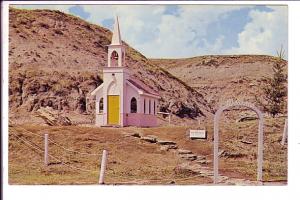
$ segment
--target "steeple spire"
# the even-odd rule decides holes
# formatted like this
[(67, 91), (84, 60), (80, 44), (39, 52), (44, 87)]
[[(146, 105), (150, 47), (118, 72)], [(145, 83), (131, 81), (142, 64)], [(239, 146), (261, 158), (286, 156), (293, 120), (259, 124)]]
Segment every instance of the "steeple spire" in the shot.
[(121, 39), (119, 24), (118, 20), (118, 16), (116, 16), (115, 19), (113, 34), (111, 44), (114, 45), (120, 45), (122, 44)]
[(112, 36), (111, 44), (109, 45), (108, 46), (108, 67), (124, 67), (125, 61), (125, 47), (122, 43), (120, 32), (118, 17), (116, 15), (115, 19), (114, 28)]

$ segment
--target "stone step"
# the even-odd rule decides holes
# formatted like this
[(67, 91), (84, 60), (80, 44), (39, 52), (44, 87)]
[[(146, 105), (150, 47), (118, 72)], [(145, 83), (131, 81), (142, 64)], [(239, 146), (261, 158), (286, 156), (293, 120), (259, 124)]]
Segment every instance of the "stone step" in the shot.
[(156, 143), (157, 142), (156, 138), (154, 138), (150, 136), (146, 136), (139, 138), (144, 141), (152, 143)]
[(162, 150), (168, 151), (170, 149), (177, 149), (178, 148), (177, 145), (163, 145), (159, 148)]
[(186, 170), (196, 173), (201, 174), (201, 176), (210, 177), (210, 178), (213, 177), (213, 173), (212, 169), (211, 169), (207, 167), (202, 167), (201, 165), (188, 163), (183, 163), (178, 166), (178, 169)]
[(196, 160), (197, 163), (202, 164), (207, 164), (207, 160)]
[(161, 145), (176, 145), (176, 142), (163, 140), (158, 140), (157, 143)]
[(138, 133), (126, 133), (125, 136), (130, 137), (128, 136), (140, 138), (142, 136)]
[(180, 149), (178, 150), (178, 154), (192, 154), (192, 151), (188, 150)]
[(198, 155), (197, 158), (197, 160), (206, 160), (206, 156)]
[(187, 160), (192, 161), (196, 160), (197, 159), (197, 155), (193, 154), (180, 154), (180, 157)]
[(213, 176), (214, 175), (212, 170), (201, 169), (200, 173), (205, 176)]
[(154, 135), (147, 135), (147, 137), (151, 137), (156, 139), (157, 141), (158, 137)]

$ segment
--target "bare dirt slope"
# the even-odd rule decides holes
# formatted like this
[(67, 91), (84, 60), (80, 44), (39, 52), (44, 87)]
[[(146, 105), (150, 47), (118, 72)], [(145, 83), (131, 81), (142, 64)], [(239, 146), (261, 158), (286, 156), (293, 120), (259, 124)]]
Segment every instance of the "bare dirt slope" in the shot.
[[(72, 112), (81, 113), (85, 112), (85, 96), (102, 83), (101, 71), (107, 62), (107, 52), (106, 45), (110, 44), (112, 33), (107, 29), (89, 23), (79, 18), (58, 11), (44, 10), (24, 10), (11, 8), (9, 12), (9, 93), (11, 116), (16, 120), (22, 116), (24, 120), (32, 120), (27, 114), (35, 111), (40, 107), (49, 106), (57, 110), (61, 109), (65, 112)], [(159, 93), (162, 97), (159, 106), (161, 110), (170, 111), (181, 117), (203, 117), (211, 114), (211, 108), (204, 99), (202, 95), (177, 78), (147, 59), (147, 58), (126, 44), (126, 64), (130, 69), (133, 76), (139, 78)]]
[[(230, 99), (234, 99), (248, 101), (256, 103), (255, 97), (260, 97), (262, 94), (262, 89), (267, 77), (271, 77), (273, 73), (272, 68), (273, 64), (276, 62), (276, 58), (272, 56), (258, 55), (236, 55), (232, 56), (204, 56), (182, 59), (152, 59), (152, 62), (167, 70), (172, 74), (182, 80), (202, 94), (208, 103), (215, 109), (217, 109), (219, 105)], [(287, 73), (287, 61), (285, 67), (285, 73)]]

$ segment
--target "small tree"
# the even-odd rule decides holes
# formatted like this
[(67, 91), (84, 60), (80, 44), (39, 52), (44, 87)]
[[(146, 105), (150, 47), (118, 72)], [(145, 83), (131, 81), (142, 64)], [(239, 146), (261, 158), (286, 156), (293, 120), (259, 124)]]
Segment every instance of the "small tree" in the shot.
[(264, 96), (263, 95), (264, 102), (258, 101), (261, 106), (263, 107), (264, 111), (270, 113), (272, 117), (274, 117), (279, 114), (284, 112), (284, 109), (286, 105), (286, 103), (285, 99), (287, 95), (287, 85), (286, 87), (287, 79), (287, 75), (285, 75), (284, 71), (285, 63), (283, 59), (284, 55), (284, 50), (283, 52), (282, 46), (279, 52), (277, 50), (277, 54), (278, 56), (273, 66), (273, 77), (267, 79), (266, 83), (263, 88)]

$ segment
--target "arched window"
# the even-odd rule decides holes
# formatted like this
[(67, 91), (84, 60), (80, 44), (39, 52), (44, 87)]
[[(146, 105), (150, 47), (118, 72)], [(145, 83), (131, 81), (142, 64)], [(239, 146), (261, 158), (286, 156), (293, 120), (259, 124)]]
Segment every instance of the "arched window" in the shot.
[(151, 100), (149, 98), (149, 114), (151, 114)]
[(111, 54), (111, 59), (110, 57), (111, 61), (111, 66), (114, 67), (118, 66), (118, 57), (119, 57), (117, 52), (115, 51), (114, 50)]
[(132, 113), (136, 113), (137, 111), (137, 101), (135, 97), (134, 96), (131, 100), (130, 104), (131, 112)]
[(99, 102), (99, 113), (103, 113), (103, 98), (101, 98)]
[(144, 99), (144, 114), (146, 114), (146, 99)]
[(154, 109), (154, 116), (156, 113), (156, 104), (154, 100), (154, 107), (153, 105)]

